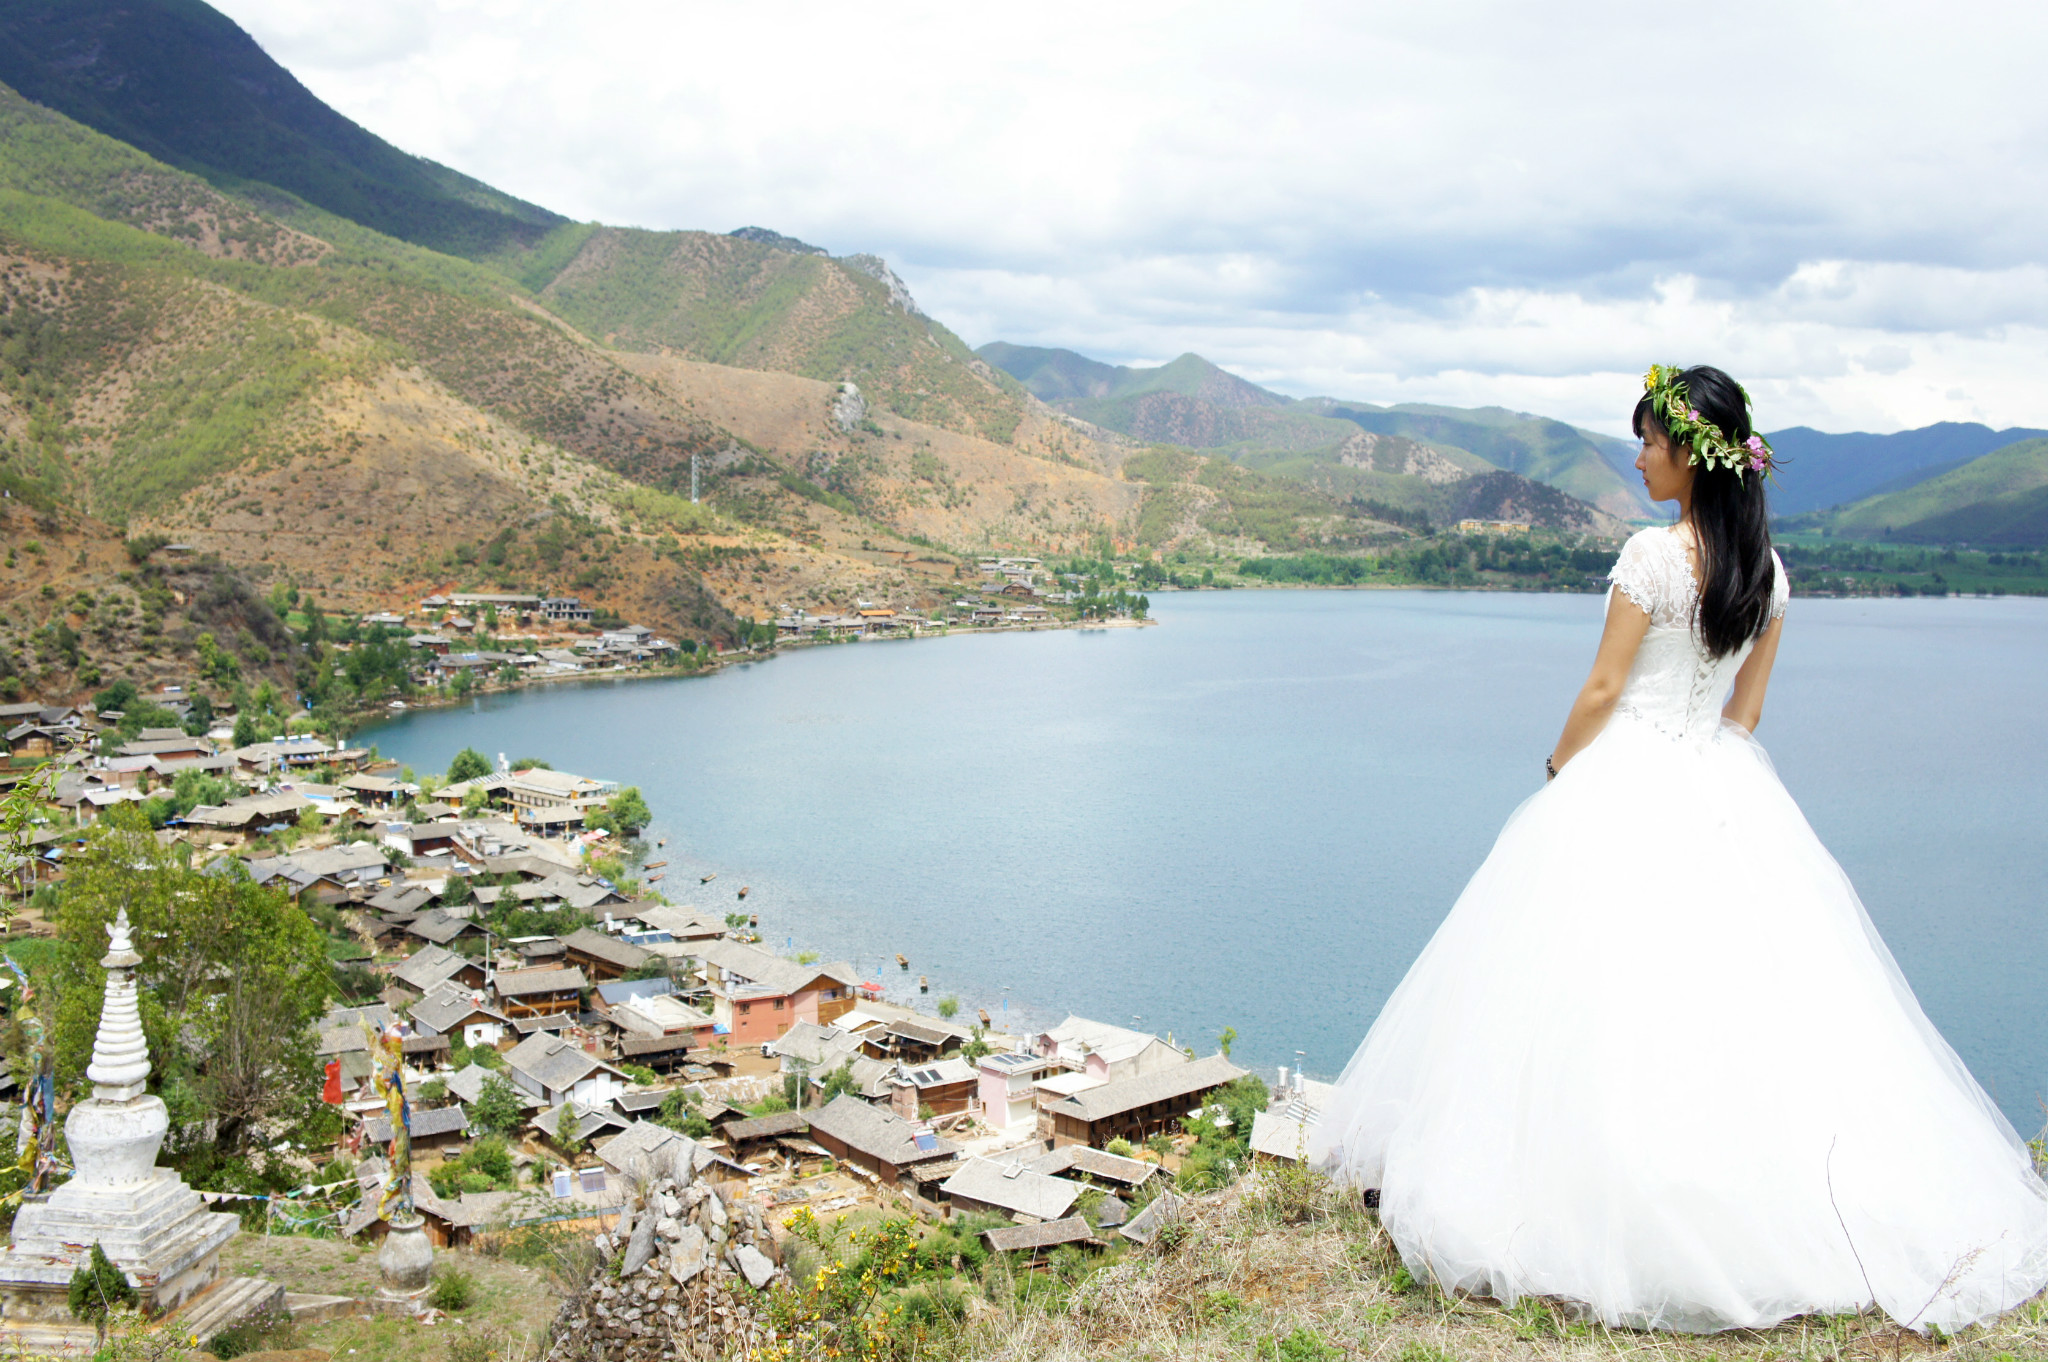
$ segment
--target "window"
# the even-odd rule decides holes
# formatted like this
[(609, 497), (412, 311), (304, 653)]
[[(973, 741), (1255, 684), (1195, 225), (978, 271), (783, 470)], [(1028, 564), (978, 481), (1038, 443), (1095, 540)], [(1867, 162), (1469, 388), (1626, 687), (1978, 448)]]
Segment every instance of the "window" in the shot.
[(739, 1006), (739, 1011), (741, 1015), (747, 1015), (750, 1013), (751, 1003), (742, 1002)]
[(780, 1011), (785, 1009), (785, 1000), (781, 998), (774, 999), (774, 1010)]
[(580, 1175), (581, 1190), (586, 1193), (603, 1193), (606, 1189), (606, 1175), (604, 1169), (583, 1170)]

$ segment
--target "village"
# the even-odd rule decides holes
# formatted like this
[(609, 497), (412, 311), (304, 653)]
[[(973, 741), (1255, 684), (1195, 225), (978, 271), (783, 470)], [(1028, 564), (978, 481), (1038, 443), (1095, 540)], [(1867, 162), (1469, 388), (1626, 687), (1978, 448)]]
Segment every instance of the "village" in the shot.
[[(672, 880), (666, 840), (641, 836), (652, 816), (636, 789), (536, 762), (460, 752), (444, 776), (423, 776), (319, 733), (294, 733), (239, 745), (226, 715), (199, 736), (174, 727), (122, 728), (122, 712), (25, 704), (0, 708), (17, 762), (10, 774), (40, 799), (7, 880), (10, 944), (49, 935), (71, 878), (102, 824), (140, 830), (206, 875), (242, 874), (321, 926), (333, 972), (332, 1002), (310, 1027), (317, 1066), (301, 1078), (339, 1118), (331, 1144), (292, 1155), (313, 1199), (275, 1208), (265, 1230), (311, 1229), (373, 1244), (391, 1231), (381, 1207), (396, 1130), (375, 1070), (380, 1035), (401, 1046), (411, 1200), (436, 1251), (472, 1251), (537, 1228), (597, 1237), (618, 1233), (647, 1167), (684, 1166), (759, 1233), (715, 1266), (765, 1288), (780, 1270), (790, 1217), (897, 1216), (966, 1233), (1020, 1271), (1141, 1246), (1173, 1220), (1185, 1192), (1208, 1190), (1257, 1158), (1299, 1160), (1324, 1088), (1282, 1068), (1271, 1086), (1230, 1060), (1162, 1037), (1073, 1015), (1055, 1025), (994, 1030), (988, 1012), (939, 995), (899, 956), (893, 984), (838, 962), (763, 949), (760, 899), (708, 872)], [(138, 700), (177, 713), (176, 694)], [(0, 1080), (18, 1101), (24, 1074)]]

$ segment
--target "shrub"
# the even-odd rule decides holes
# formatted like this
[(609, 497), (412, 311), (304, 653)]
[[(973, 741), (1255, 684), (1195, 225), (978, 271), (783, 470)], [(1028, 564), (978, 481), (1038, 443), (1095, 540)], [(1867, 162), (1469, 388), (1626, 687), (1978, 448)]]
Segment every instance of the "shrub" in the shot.
[(139, 1296), (122, 1272), (108, 1259), (99, 1243), (94, 1241), (88, 1259), (75, 1269), (70, 1281), (68, 1295), (68, 1310), (74, 1318), (94, 1325), (103, 1337), (108, 1318), (118, 1310), (138, 1308)]
[(1110, 1140), (1104, 1148), (1107, 1153), (1118, 1156), (1129, 1158), (1135, 1156), (1135, 1147), (1127, 1140), (1120, 1137)]
[(474, 1302), (476, 1294), (475, 1278), (460, 1269), (446, 1268), (436, 1276), (429, 1294), (429, 1302), (434, 1308), (450, 1312), (463, 1310)]

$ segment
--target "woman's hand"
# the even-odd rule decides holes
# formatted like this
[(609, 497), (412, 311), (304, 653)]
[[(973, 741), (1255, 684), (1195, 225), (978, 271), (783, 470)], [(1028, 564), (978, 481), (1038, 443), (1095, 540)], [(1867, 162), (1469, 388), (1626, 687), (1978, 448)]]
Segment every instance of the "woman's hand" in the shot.
[(1592, 669), (1571, 709), (1562, 734), (1550, 757), (1551, 772), (1561, 772), (1568, 762), (1603, 730), (1623, 689), (1638, 650), (1650, 626), (1650, 616), (1621, 590), (1610, 591), (1606, 622)]

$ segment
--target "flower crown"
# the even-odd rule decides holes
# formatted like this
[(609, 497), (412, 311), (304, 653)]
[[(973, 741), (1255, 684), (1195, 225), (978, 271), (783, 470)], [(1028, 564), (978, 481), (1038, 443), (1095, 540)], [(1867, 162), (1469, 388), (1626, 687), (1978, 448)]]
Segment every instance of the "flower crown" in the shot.
[[(1740, 478), (1745, 471), (1757, 471), (1770, 478), (1775, 468), (1773, 449), (1760, 434), (1752, 433), (1745, 441), (1736, 444), (1723, 430), (1692, 407), (1680, 370), (1676, 366), (1652, 365), (1644, 377), (1644, 387), (1652, 410), (1676, 444), (1691, 447), (1690, 463), (1731, 469)], [(1750, 397), (1738, 384), (1736, 388), (1747, 409)]]

